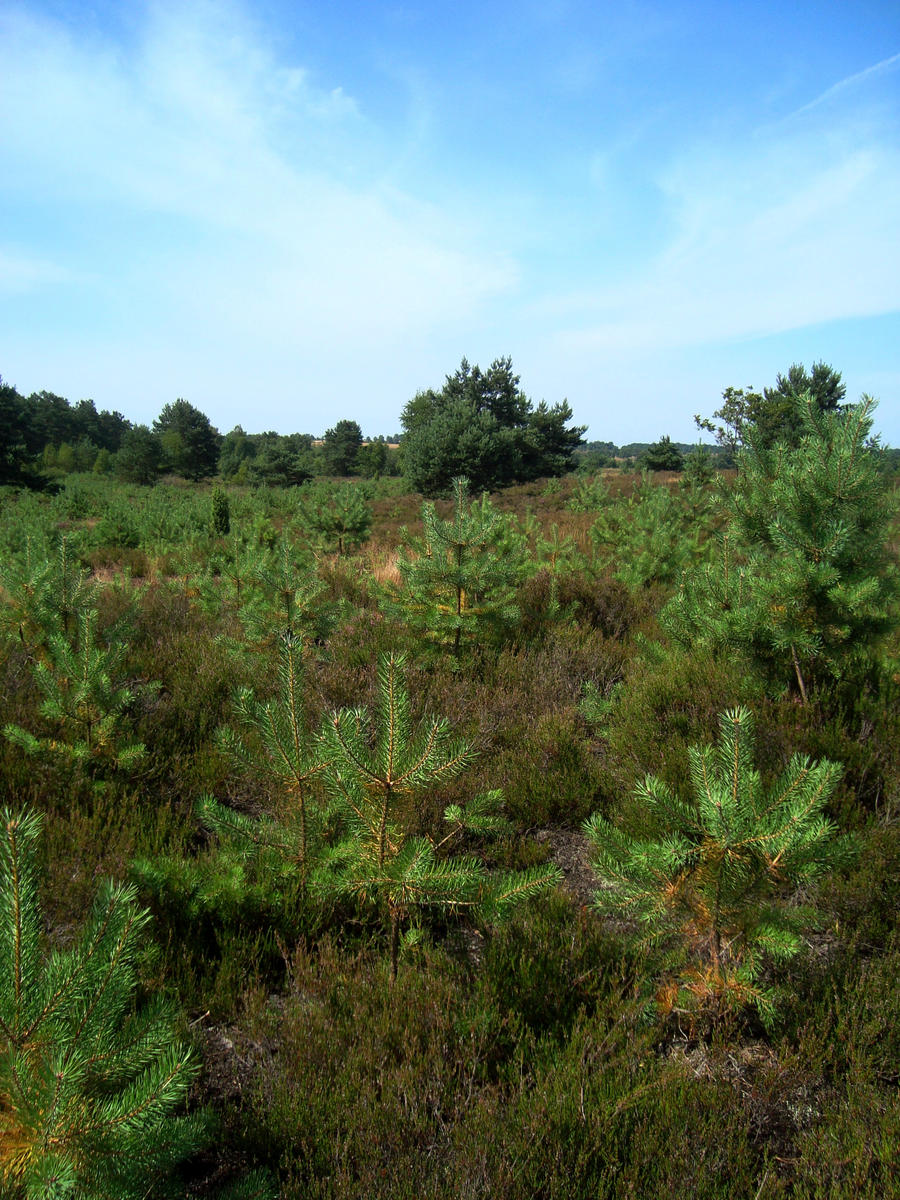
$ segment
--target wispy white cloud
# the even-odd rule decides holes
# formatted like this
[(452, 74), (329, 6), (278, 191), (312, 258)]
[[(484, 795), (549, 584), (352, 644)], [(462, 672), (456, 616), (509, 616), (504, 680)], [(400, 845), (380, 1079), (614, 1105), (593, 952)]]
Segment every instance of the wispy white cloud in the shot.
[(4, 247), (0, 244), (0, 295), (17, 296), (37, 291), (48, 285), (56, 285), (70, 278), (70, 274), (65, 268), (49, 259), (21, 251), (14, 247)]
[[(650, 36), (663, 71), (665, 39), (642, 8), (590, 46), (577, 36), (575, 5), (537, 4), (562, 49), (534, 61), (547, 87), (547, 118), (531, 142), (535, 100), (510, 79), (504, 118), (514, 119), (517, 96), (531, 105), (508, 155), (496, 123), (480, 128), (477, 106), (450, 68), (436, 82), (435, 60), (382, 41), (372, 49), (371, 77), (327, 74), (235, 0), (161, 1), (128, 9), (126, 36), (103, 35), (0, 4), (0, 150), (4, 248), (0, 248), (2, 369), (23, 386), (48, 387), (150, 420), (173, 395), (184, 394), (226, 428), (234, 422), (320, 431), (340, 416), (354, 416), (370, 431), (387, 431), (414, 388), (435, 383), (466, 353), (473, 361), (511, 352), (530, 392), (551, 400), (568, 393), (581, 420), (590, 420), (598, 379), (616, 382), (625, 426), (643, 397), (663, 389), (675, 357), (691, 358), (694, 379), (702, 353), (827, 322), (900, 310), (900, 139), (894, 106), (897, 54), (842, 80), (777, 124), (760, 125), (738, 99), (715, 121), (672, 118), (656, 92), (630, 107), (623, 67), (614, 104), (598, 81), (617, 46)], [(563, 89), (552, 78), (554, 62), (597, 102), (552, 108)], [(454, 126), (453, 100), (466, 104), (466, 121)], [(682, 20), (677, 8), (656, 13), (657, 22)]]
[[(278, 61), (239, 9), (211, 4), (189, 7), (154, 5), (133, 52), (76, 37), (61, 27), (10, 9), (2, 19), (6, 66), (0, 84), (0, 107), (18, 117), (0, 132), (0, 152), (13, 168), (21, 196), (42, 195), (47, 226), (35, 228), (36, 241), (50, 237), (60, 242), (58, 257), (75, 282), (86, 261), (101, 283), (83, 302), (115, 308), (106, 330), (98, 314), (97, 337), (170, 338), (171, 356), (183, 355), (188, 376), (195, 377), (194, 346), (220, 345), (219, 361), (208, 359), (209, 373), (254, 375), (261, 359), (276, 360), (284, 378), (297, 377), (308, 360), (392, 347), (393, 353), (464, 310), (470, 315), (515, 283), (513, 258), (483, 244), (467, 220), (390, 186), (378, 157), (378, 136), (340, 81), (315, 87), (305, 66)], [(56, 280), (33, 269), (27, 281), (33, 288)]]
[(843, 97), (844, 94), (860, 85), (873, 81), (876, 77), (900, 68), (900, 52), (882, 60), (844, 78), (832, 85), (812, 100), (795, 111), (794, 116), (808, 112), (822, 105)]
[(852, 110), (800, 128), (771, 128), (736, 145), (701, 145), (676, 149), (657, 177), (661, 205), (667, 212), (672, 231), (664, 246), (638, 267), (619, 270), (605, 284), (553, 299), (560, 321), (554, 341), (568, 351), (631, 353), (656, 347), (690, 346), (737, 338), (758, 337), (828, 321), (900, 310), (900, 208), (889, 199), (900, 194), (900, 143), (892, 126), (869, 122), (861, 138), (858, 115)]

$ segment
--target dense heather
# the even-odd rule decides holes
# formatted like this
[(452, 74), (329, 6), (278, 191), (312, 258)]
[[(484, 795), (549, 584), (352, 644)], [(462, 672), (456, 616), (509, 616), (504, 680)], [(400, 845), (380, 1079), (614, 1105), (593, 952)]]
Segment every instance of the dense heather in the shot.
[[(205, 1196), (261, 1167), (270, 1192), (284, 1197), (747, 1197), (884, 1197), (900, 1193), (900, 940), (900, 647), (895, 583), (897, 495), (884, 475), (870, 474), (828, 519), (857, 529), (856, 544), (811, 583), (799, 547), (812, 520), (783, 474), (774, 492), (747, 461), (738, 475), (707, 483), (661, 472), (644, 478), (612, 469), (424, 504), (396, 479), (299, 489), (163, 481), (149, 488), (73, 473), (56, 496), (5, 490), (0, 498), (0, 802), (44, 815), (38, 871), (45, 954), (72, 945), (104, 877), (132, 884), (153, 917), (137, 958), (133, 1005), (163, 995), (173, 1008), (173, 1038), (190, 1043), (201, 1067), (183, 1108), (211, 1113), (219, 1127), (175, 1168), (175, 1194)], [(721, 714), (742, 706), (753, 724), (739, 802), (743, 820), (753, 779), (769, 795), (797, 755), (838, 765), (812, 831), (795, 813), (778, 832), (785, 848), (732, 886), (730, 924), (712, 912), (695, 849), (722, 841), (702, 870), (743, 852), (700, 803), (690, 747), (722, 746)], [(399, 756), (438, 718), (446, 720), (444, 756), (411, 769), (390, 810), (395, 849), (378, 857), (350, 811), (379, 797), (383, 722), (389, 720)], [(357, 790), (316, 767), (317, 732), (339, 709), (368, 711), (374, 768)], [(621, 836), (624, 863), (638, 842), (657, 855), (642, 883), (679, 900), (655, 909), (622, 890), (584, 826)], [(755, 589), (752, 605), (721, 587), (723, 533)], [(689, 846), (676, 877), (666, 877), (666, 837), (678, 825)], [(792, 514), (789, 543), (761, 524), (752, 507)], [(384, 665), (393, 654), (405, 699), (386, 704)], [(503, 908), (500, 881), (525, 880), (524, 903)], [(0, 1125), (0, 1172), (10, 1169), (12, 1136)], [(297, 673), (286, 667), (284, 631), (292, 632)], [(285, 744), (304, 743), (306, 757), (279, 756)], [(477, 798), (497, 789), (479, 824)], [(277, 737), (272, 714), (293, 713)]]

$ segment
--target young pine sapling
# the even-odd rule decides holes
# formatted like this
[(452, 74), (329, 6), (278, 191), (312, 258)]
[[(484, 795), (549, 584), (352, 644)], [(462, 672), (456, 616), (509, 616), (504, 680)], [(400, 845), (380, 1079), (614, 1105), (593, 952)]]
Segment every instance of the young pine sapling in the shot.
[(751, 713), (741, 707), (721, 715), (719, 745), (690, 748), (691, 801), (682, 800), (660, 779), (649, 774), (636, 790), (653, 831), (648, 837), (630, 833), (597, 814), (585, 822), (601, 887), (594, 899), (599, 909), (637, 918), (649, 943), (663, 942), (675, 948), (681, 968), (663, 984), (656, 996), (662, 1011), (714, 1017), (752, 1005), (767, 1023), (774, 1017), (776, 993), (764, 976), (768, 963), (789, 958), (801, 949), (803, 933), (815, 919), (811, 906), (792, 903), (792, 896), (847, 860), (850, 844), (837, 838), (823, 811), (840, 778), (842, 768), (826, 760), (816, 763), (796, 754), (782, 777), (767, 791), (754, 764), (754, 728)]
[[(390, 932), (391, 978), (396, 977), (402, 928), (424, 910), (472, 911), (489, 920), (499, 918), (516, 905), (559, 881), (559, 872), (553, 865), (492, 877), (474, 855), (447, 856), (440, 851), (464, 831), (483, 834), (499, 831), (506, 825), (498, 810), (503, 796), (494, 790), (469, 802), (466, 806), (449, 806), (443, 815), (447, 828), (440, 839), (414, 834), (419, 796), (457, 777), (471, 761), (474, 753), (468, 745), (453, 738), (446, 720), (431, 718), (414, 730), (408, 694), (402, 681), (403, 656), (382, 656), (379, 665), (379, 698), (375, 722), (364, 709), (342, 710), (326, 721), (323, 734), (327, 758), (326, 781), (347, 833), (330, 854), (336, 885), (343, 891), (382, 910)], [(418, 933), (414, 926), (406, 938), (413, 941)]]

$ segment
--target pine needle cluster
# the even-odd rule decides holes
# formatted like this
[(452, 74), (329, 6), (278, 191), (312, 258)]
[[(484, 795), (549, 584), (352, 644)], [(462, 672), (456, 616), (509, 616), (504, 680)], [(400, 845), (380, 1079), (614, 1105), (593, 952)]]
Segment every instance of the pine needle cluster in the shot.
[(42, 953), (43, 926), (35, 867), (41, 820), (34, 814), (11, 815), (7, 810), (0, 817), (0, 1190), (4, 1196), (35, 1200), (58, 1197), (123, 1198), (165, 1195), (164, 1176), (204, 1140), (205, 1119), (182, 1111), (196, 1069), (187, 1050), (173, 1037), (171, 1013), (157, 1002), (135, 1012), (132, 1001), (137, 984), (136, 958), (150, 915), (135, 905), (133, 888), (108, 883), (101, 888), (87, 924), (71, 950)]
[(423, 538), (408, 538), (397, 564), (405, 587), (397, 598), (397, 606), (404, 619), (428, 641), (450, 652), (458, 661), (464, 649), (480, 645), (489, 635), (508, 630), (517, 620), (520, 613), (513, 599), (518, 572), (515, 556), (503, 553), (502, 544), (507, 533), (503, 519), (486, 498), (479, 502), (469, 502), (467, 491), (468, 482), (463, 476), (453, 479), (453, 512), (449, 520), (438, 517), (433, 501), (422, 504)]
[(136, 697), (135, 690), (118, 682), (126, 647), (122, 644), (106, 646), (99, 642), (96, 633), (97, 614), (93, 609), (78, 613), (74, 643), (60, 633), (49, 634), (44, 657), (33, 663), (34, 678), (44, 697), (40, 707), (41, 714), (54, 728), (48, 736), (38, 736), (14, 724), (7, 724), (3, 731), (5, 737), (32, 756), (45, 753), (64, 758), (77, 765), (98, 767), (105, 764), (121, 770), (132, 770), (145, 755), (145, 745), (130, 738), (129, 709)]
[(599, 909), (636, 918), (648, 943), (662, 942), (678, 950), (682, 968), (657, 993), (662, 1009), (695, 1017), (753, 1006), (767, 1022), (774, 1016), (776, 993), (764, 976), (767, 963), (790, 958), (801, 949), (803, 933), (815, 919), (811, 906), (792, 902), (797, 893), (805, 893), (826, 872), (845, 862), (850, 843), (840, 840), (823, 811), (842, 774), (839, 765), (795, 755), (783, 775), (767, 790), (754, 766), (754, 726), (750, 711), (740, 708), (721, 715), (719, 744), (689, 750), (691, 801), (682, 800), (659, 778), (648, 775), (636, 790), (655, 836), (636, 837), (597, 814), (585, 824), (601, 886), (594, 900)]
[(686, 647), (698, 643), (742, 650), (778, 686), (793, 685), (802, 700), (841, 679), (859, 676), (871, 661), (874, 648), (896, 621), (899, 576), (887, 543), (891, 514), (874, 444), (869, 440), (874, 402), (865, 396), (860, 404), (833, 412), (822, 412), (808, 393), (794, 401), (802, 434), (798, 447), (780, 443), (772, 447), (750, 441), (739, 456), (739, 475), (734, 491), (725, 498), (729, 527), (717, 565), (687, 574), (680, 592), (663, 611), (661, 620), (668, 632)]
[[(377, 905), (384, 913), (390, 929), (392, 977), (396, 976), (401, 929), (422, 910), (435, 909), (451, 912), (469, 910), (487, 920), (501, 918), (515, 906), (560, 881), (558, 869), (552, 866), (491, 877), (476, 856), (447, 856), (439, 853), (447, 843), (465, 831), (481, 834), (496, 833), (506, 826), (499, 810), (503, 795), (494, 790), (462, 806), (449, 806), (443, 815), (447, 829), (442, 839), (413, 835), (418, 795), (453, 780), (470, 762), (474, 754), (470, 746), (452, 737), (446, 720), (431, 717), (415, 730), (412, 725), (409, 696), (402, 679), (404, 656), (386, 655), (378, 662), (379, 699), (374, 721), (366, 709), (340, 710), (325, 722), (323, 737), (328, 759), (325, 780), (348, 833), (330, 854), (337, 886), (367, 904)], [(418, 937), (414, 927), (407, 940)]]

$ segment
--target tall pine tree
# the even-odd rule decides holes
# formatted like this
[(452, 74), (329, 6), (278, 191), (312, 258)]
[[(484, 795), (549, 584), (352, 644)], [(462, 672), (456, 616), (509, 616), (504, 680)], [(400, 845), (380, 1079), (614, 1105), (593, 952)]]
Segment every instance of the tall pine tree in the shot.
[(687, 574), (682, 589), (661, 614), (664, 628), (687, 648), (697, 643), (744, 650), (777, 687), (794, 687), (803, 701), (842, 678), (858, 678), (872, 661), (881, 638), (894, 626), (897, 614), (898, 574), (888, 543), (891, 512), (886, 481), (879, 470), (877, 447), (869, 438), (875, 401), (865, 396), (860, 404), (837, 411), (823, 411), (809, 393), (795, 401), (803, 435), (797, 448), (781, 442), (772, 449), (752, 441), (740, 454), (737, 483), (724, 499), (729, 525), (718, 562)]

